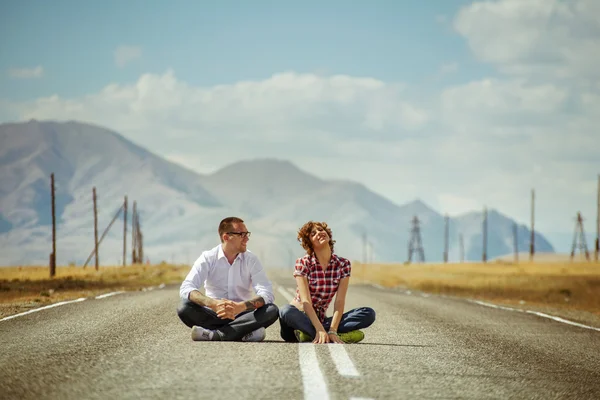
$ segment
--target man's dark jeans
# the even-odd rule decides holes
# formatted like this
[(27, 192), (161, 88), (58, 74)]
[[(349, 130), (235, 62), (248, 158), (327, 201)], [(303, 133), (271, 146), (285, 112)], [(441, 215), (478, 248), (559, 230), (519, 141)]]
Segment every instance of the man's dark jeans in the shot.
[(262, 327), (266, 328), (271, 325), (277, 320), (279, 312), (278, 307), (274, 304), (267, 304), (253, 311), (247, 311), (240, 314), (233, 320), (219, 318), (213, 310), (198, 305), (188, 300), (183, 300), (177, 311), (179, 317), (184, 324), (191, 328), (195, 325), (211, 330), (215, 330), (220, 340), (227, 341), (235, 341), (239, 340), (247, 334)]
[[(293, 330), (299, 330), (307, 334), (313, 339), (316, 335), (316, 330), (307, 315), (292, 304), (286, 304), (279, 311), (281, 334), (282, 339), (288, 342), (298, 342)], [(374, 323), (376, 315), (374, 309), (367, 307), (361, 307), (349, 311), (343, 314), (338, 329), (338, 333), (345, 333), (355, 330), (367, 328)], [(322, 323), (325, 330), (328, 331), (331, 324), (332, 317), (327, 317)]]

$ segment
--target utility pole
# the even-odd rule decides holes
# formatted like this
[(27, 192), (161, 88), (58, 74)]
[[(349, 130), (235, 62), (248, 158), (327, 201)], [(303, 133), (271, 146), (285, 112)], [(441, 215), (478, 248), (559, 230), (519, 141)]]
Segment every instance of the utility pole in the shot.
[(598, 176), (598, 184), (597, 205), (597, 231), (595, 245), (595, 261), (598, 261), (600, 256), (599, 257), (600, 251), (600, 173)]
[(460, 258), (460, 262), (463, 263), (464, 261), (464, 242), (463, 235), (461, 232), (459, 235), (459, 246)]
[(533, 261), (535, 250), (535, 238), (534, 219), (535, 193), (534, 189), (532, 189), (531, 194), (531, 227), (530, 248), (530, 261)]
[(127, 264), (126, 241), (127, 243), (127, 217), (128, 199), (126, 195), (124, 198), (124, 221), (123, 242), (123, 266), (124, 268)]
[(448, 263), (449, 243), (449, 218), (447, 214), (445, 216), (445, 221), (444, 242), (444, 253), (443, 255), (444, 263)]
[(52, 226), (52, 253), (50, 254), (49, 269), (49, 274), (51, 278), (55, 276), (56, 272), (56, 230), (55, 207), (55, 191), (54, 172), (51, 175), (51, 204)]
[(95, 268), (97, 272), (99, 268), (98, 242), (98, 237), (97, 210), (97, 206), (96, 187), (93, 187), (93, 198), (94, 220), (94, 229), (95, 251)]
[(373, 262), (373, 243), (370, 241), (368, 241), (368, 253), (367, 262), (370, 264), (374, 263)]
[(134, 265), (138, 263), (137, 255), (136, 251), (137, 247), (137, 233), (136, 229), (137, 225), (137, 204), (135, 200), (134, 200), (133, 204), (132, 221), (132, 265)]
[(488, 208), (484, 207), (483, 218), (483, 224), (482, 228), (483, 232), (483, 247), (482, 260), (485, 264), (487, 261), (487, 209)]
[(518, 263), (518, 227), (516, 223), (514, 223), (513, 228), (514, 249), (514, 259), (515, 263)]
[(362, 235), (363, 243), (363, 264), (366, 264), (367, 262), (367, 236), (366, 232), (363, 232), (363, 237)]

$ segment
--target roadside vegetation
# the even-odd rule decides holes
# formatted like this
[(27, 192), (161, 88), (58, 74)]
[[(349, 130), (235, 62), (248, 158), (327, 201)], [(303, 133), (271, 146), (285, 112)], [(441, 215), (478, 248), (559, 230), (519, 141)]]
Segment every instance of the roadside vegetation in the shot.
[[(600, 317), (600, 263), (541, 262), (537, 263), (522, 262), (517, 264), (504, 261), (483, 263), (415, 264), (364, 264), (354, 261), (352, 284), (372, 283), (391, 288), (399, 288), (485, 300), (518, 307), (536, 305), (562, 310), (574, 310), (587, 312)], [(116, 291), (147, 290), (162, 284), (167, 285), (174, 284), (179, 285), (189, 271), (189, 265), (173, 265), (164, 263), (157, 265), (146, 265), (102, 267), (97, 271), (92, 267), (84, 268), (71, 266), (57, 267), (55, 278), (49, 278), (48, 267), (31, 266), (11, 267), (0, 267), (0, 318), (52, 303), (83, 297), (90, 297)]]

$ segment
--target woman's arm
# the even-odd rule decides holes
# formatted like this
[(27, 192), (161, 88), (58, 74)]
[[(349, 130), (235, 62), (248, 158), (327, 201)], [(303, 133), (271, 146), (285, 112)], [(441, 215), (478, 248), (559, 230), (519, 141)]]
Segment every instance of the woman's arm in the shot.
[(302, 308), (305, 313), (309, 318), (313, 326), (317, 332), (317, 334), (313, 343), (326, 343), (329, 341), (326, 332), (315, 311), (313, 307), (312, 302), (309, 291), (308, 280), (306, 276), (295, 276), (296, 280), (299, 291)]
[(343, 343), (337, 335), (337, 332), (342, 316), (344, 312), (346, 295), (349, 284), (349, 277), (341, 278), (338, 288), (334, 304), (334, 310), (331, 325), (329, 331), (329, 337), (333, 342), (338, 343)]

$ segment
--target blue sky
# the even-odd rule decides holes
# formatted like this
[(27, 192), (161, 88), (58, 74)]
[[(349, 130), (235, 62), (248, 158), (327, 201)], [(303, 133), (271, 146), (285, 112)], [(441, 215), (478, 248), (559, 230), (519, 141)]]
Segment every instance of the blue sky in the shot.
[[(5, 73), (0, 82), (0, 90), (8, 99), (19, 100), (31, 97), (53, 95), (76, 96), (100, 89), (108, 82), (122, 83), (134, 80), (143, 72), (161, 73), (170, 67), (188, 84), (205, 86), (247, 80), (263, 79), (281, 71), (311, 72), (376, 77), (385, 81), (402, 81), (427, 90), (443, 64), (460, 63), (461, 71), (448, 79), (460, 81), (484, 75), (490, 69), (474, 61), (464, 41), (443, 21), (468, 2), (452, 0), (424, 2), (404, 1), (383, 1), (349, 5), (348, 1), (317, 2), (238, 1), (234, 2), (180, 1), (171, 2), (119, 1), (86, 2), (76, 1), (45, 1), (3, 2), (0, 20), (0, 46), (3, 50), (0, 67), (3, 71), (24, 66), (43, 65), (46, 79), (32, 83), (12, 79)], [(140, 58), (122, 68), (115, 65), (112, 54), (119, 45), (139, 46), (143, 53)]]
[(573, 230), (573, 218), (578, 210), (589, 220), (595, 219), (600, 135), (600, 68), (600, 2), (593, 0), (460, 0), (348, 2), (230, 1), (130, 1), (5, 1), (0, 3), (0, 123), (35, 119), (76, 120), (105, 126), (159, 155), (201, 173), (209, 173), (238, 160), (270, 157), (290, 160), (304, 170), (324, 178), (353, 179), (400, 205), (418, 197), (441, 213), (454, 215), (486, 207), (496, 209), (526, 225), (529, 220), (529, 192), (535, 187), (537, 200), (536, 225), (544, 232), (565, 236)]

